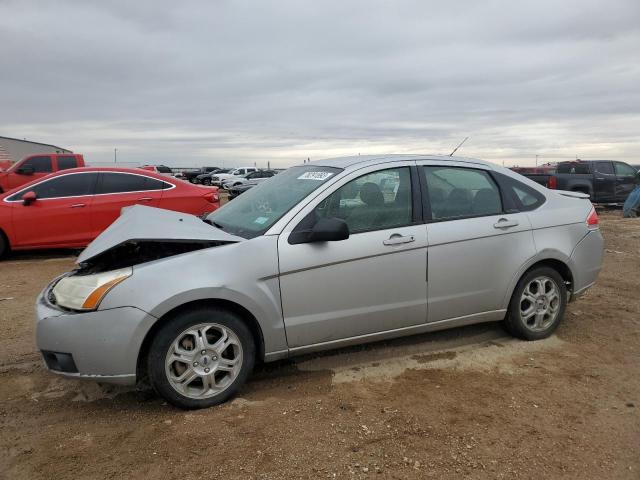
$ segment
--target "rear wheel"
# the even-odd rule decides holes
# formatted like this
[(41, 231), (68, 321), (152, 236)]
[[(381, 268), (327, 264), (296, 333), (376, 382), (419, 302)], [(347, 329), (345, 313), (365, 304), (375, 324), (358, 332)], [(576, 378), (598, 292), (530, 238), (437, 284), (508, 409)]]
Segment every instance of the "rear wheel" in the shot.
[(245, 382), (253, 367), (255, 359), (255, 346), (253, 338), (246, 324), (234, 314), (222, 309), (207, 307), (189, 310), (179, 314), (159, 331), (151, 345), (148, 358), (149, 377), (152, 385), (158, 394), (174, 405), (186, 409), (204, 408), (219, 404), (231, 398)]
[(507, 315), (504, 322), (507, 329), (512, 335), (525, 340), (536, 340), (549, 337), (556, 329), (564, 316), (567, 300), (567, 291), (564, 281), (557, 271), (549, 267), (540, 267), (527, 272), (521, 279), (515, 289), (511, 299)]

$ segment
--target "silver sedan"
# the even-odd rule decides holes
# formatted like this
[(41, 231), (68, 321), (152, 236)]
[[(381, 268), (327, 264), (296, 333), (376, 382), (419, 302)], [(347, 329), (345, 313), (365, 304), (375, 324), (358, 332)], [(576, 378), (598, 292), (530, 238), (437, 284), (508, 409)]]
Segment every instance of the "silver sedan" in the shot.
[(602, 264), (603, 242), (595, 210), (585, 194), (548, 190), (509, 170), (475, 159), (406, 155), (400, 156), (362, 156), (325, 160), (294, 167), (251, 189), (204, 219), (143, 206), (133, 206), (80, 254), (78, 269), (54, 280), (37, 299), (37, 343), (49, 369), (61, 375), (129, 385), (146, 376), (157, 392), (173, 404), (185, 408), (207, 407), (227, 400), (244, 384), (256, 361), (267, 362), (303, 353), (483, 322), (502, 322), (509, 332), (525, 341), (549, 337), (562, 321), (566, 305), (595, 283)]

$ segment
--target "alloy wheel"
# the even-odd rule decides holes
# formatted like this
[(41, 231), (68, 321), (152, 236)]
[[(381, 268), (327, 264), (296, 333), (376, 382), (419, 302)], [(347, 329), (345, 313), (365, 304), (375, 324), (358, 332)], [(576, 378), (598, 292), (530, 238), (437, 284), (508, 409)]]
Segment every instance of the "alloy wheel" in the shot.
[(242, 345), (237, 335), (228, 327), (213, 323), (195, 325), (185, 330), (177, 336), (168, 349), (165, 360), (165, 373), (172, 388), (182, 395), (194, 399), (205, 399), (219, 394), (228, 388), (238, 376), (242, 367), (243, 358)]
[(546, 330), (556, 319), (560, 310), (561, 302), (559, 289), (557, 284), (552, 278), (545, 276), (539, 276), (530, 281), (525, 287), (520, 299), (520, 316), (523, 323), (529, 330), (538, 332)]

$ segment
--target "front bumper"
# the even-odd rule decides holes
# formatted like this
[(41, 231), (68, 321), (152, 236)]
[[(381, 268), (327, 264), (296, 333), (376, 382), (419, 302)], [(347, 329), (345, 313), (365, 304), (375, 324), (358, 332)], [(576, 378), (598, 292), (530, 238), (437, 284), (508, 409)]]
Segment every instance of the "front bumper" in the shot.
[[(72, 312), (61, 310), (46, 300), (51, 284), (38, 298), (36, 305), (36, 344), (45, 356), (45, 365), (53, 372), (72, 378), (89, 379), (102, 382), (129, 385), (135, 384), (138, 355), (144, 336), (157, 318), (135, 307), (125, 307), (87, 312)], [(56, 363), (50, 360), (51, 352), (70, 355), (76, 368), (57, 370)]]

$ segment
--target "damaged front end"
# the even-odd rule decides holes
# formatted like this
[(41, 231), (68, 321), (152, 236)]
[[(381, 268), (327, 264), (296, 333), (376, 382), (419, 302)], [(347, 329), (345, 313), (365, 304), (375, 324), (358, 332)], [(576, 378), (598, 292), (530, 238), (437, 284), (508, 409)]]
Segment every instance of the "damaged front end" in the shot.
[(228, 234), (192, 215), (149, 207), (136, 205), (123, 210), (122, 215), (84, 250), (78, 258), (78, 268), (58, 281), (48, 294), (49, 302), (62, 308), (75, 311), (96, 310), (104, 297), (111, 289), (133, 275), (133, 267), (140, 264), (195, 251), (243, 241), (243, 238)]
[(194, 241), (182, 240), (132, 240), (126, 241), (95, 256), (79, 264), (79, 268), (75, 270), (75, 275), (84, 275), (119, 269), (194, 251), (224, 245), (230, 243), (210, 240), (200, 240)]

